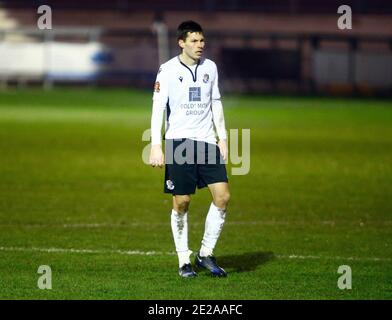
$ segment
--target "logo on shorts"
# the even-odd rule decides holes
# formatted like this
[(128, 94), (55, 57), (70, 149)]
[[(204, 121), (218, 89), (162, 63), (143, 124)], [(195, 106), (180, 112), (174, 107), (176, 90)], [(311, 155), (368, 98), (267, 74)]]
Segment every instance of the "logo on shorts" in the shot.
[(168, 190), (173, 190), (175, 187), (172, 181), (170, 180), (166, 180), (166, 185)]
[(199, 87), (190, 87), (189, 90), (189, 101), (201, 101), (201, 88)]
[(204, 74), (203, 78), (203, 82), (206, 83), (209, 81), (209, 74)]

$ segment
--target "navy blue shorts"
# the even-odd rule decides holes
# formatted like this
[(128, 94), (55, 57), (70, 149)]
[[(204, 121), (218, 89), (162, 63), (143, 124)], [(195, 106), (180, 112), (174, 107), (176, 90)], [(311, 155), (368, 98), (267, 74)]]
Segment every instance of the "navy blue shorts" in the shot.
[(188, 139), (165, 139), (165, 171), (164, 192), (176, 195), (185, 195), (194, 194), (197, 188), (202, 188), (214, 183), (221, 182), (228, 182), (226, 168), (218, 146), (214, 144)]

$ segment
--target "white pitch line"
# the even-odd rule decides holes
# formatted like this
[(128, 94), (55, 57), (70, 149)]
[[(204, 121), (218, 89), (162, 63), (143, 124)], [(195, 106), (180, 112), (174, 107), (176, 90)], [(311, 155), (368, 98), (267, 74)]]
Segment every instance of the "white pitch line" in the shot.
[(302, 255), (274, 255), (276, 258), (281, 259), (288, 259), (309, 260), (322, 260), (320, 259), (329, 260), (340, 260), (359, 261), (380, 262), (391, 262), (392, 258), (388, 258), (368, 257), (345, 257), (337, 256), (333, 257), (329, 256), (322, 256), (306, 255), (308, 256)]
[[(32, 252), (55, 253), (65, 253), (98, 254), (109, 254), (132, 255), (154, 256), (163, 255), (176, 255), (176, 252), (145, 251), (139, 250), (117, 250), (103, 249), (99, 250), (95, 249), (86, 249), (64, 248), (59, 248), (51, 247), (53, 248), (25, 247), (5, 247), (0, 247), (0, 251), (11, 252)], [(364, 257), (346, 257), (334, 256), (336, 257), (328, 256), (302, 255), (285, 255), (278, 254), (272, 256), (279, 259), (304, 260), (337, 260), (358, 261), (381, 262), (391, 262), (392, 258)]]
[(90, 249), (86, 249), (64, 248), (44, 248), (32, 247), (28, 248), (24, 247), (0, 247), (0, 251), (18, 252), (33, 252), (56, 253), (77, 253), (100, 254), (106, 254), (110, 253), (110, 254), (133, 255), (175, 255), (175, 252), (164, 252), (152, 251), (130, 250), (108, 250), (104, 249), (100, 250)]
[[(150, 227), (169, 226), (169, 222), (131, 222), (126, 224), (116, 223), (82, 223), (50, 224), (0, 224), (0, 228), (14, 227), (23, 228), (76, 228), (119, 228), (142, 227)], [(359, 226), (361, 227), (378, 225), (383, 226), (392, 226), (392, 221), (387, 220), (385, 221), (370, 221), (366, 222), (358, 221), (341, 221), (325, 220), (309, 222), (310, 221), (300, 221), (264, 220), (266, 221), (260, 220), (256, 221), (227, 221), (224, 225), (246, 225), (244, 226), (253, 225), (276, 225), (299, 226), (310, 224), (316, 224), (330, 226), (342, 225)], [(195, 222), (191, 224), (194, 226), (204, 225), (204, 222)]]

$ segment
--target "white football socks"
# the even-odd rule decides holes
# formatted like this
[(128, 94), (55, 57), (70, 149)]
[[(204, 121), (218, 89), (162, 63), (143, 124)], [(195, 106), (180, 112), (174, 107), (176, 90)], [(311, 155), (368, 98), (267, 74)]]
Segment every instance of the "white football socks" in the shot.
[(172, 210), (171, 217), (171, 224), (172, 232), (176, 249), (178, 255), (179, 263), (179, 268), (186, 264), (190, 263), (190, 259), (189, 257), (192, 252), (188, 250), (188, 224), (187, 219), (188, 213), (180, 214), (173, 210)]
[[(211, 204), (205, 222), (205, 230), (200, 251), (200, 256), (205, 257), (213, 254), (213, 250), (219, 237), (225, 221), (226, 211), (217, 207), (212, 202)], [(188, 213), (180, 214), (173, 210), (172, 209), (171, 218), (171, 225), (173, 237), (179, 261), (179, 267), (190, 263), (190, 256), (193, 252), (188, 249)]]
[(212, 202), (205, 222), (205, 230), (200, 251), (200, 256), (204, 257), (212, 255), (214, 249), (217, 241), (219, 237), (225, 221), (226, 211), (217, 207), (213, 203)]
[(179, 268), (186, 264), (190, 264), (190, 256), (192, 253), (192, 251), (190, 250), (182, 252), (177, 252), (178, 256), (179, 264)]

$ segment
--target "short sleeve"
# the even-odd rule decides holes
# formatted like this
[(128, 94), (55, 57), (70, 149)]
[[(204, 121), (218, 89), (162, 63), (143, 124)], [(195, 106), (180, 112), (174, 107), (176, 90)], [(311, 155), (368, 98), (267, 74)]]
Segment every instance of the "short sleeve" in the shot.
[(214, 76), (212, 86), (212, 94), (211, 96), (213, 100), (219, 100), (221, 97), (219, 89), (218, 80), (218, 71), (216, 66), (214, 63)]
[(168, 75), (167, 77), (168, 72), (167, 68), (163, 65), (161, 65), (158, 71), (155, 84), (154, 85), (153, 101), (159, 101), (165, 104), (168, 98)]

